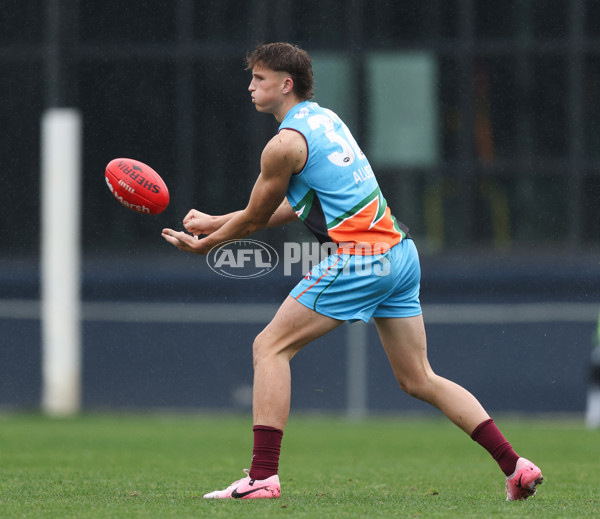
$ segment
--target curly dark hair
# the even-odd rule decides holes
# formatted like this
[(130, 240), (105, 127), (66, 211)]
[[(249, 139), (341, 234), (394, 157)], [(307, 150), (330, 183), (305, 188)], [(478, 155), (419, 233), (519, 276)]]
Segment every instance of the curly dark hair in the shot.
[(289, 73), (293, 81), (293, 91), (297, 97), (303, 100), (311, 99), (314, 95), (314, 79), (311, 59), (309, 54), (298, 46), (289, 43), (281, 42), (260, 44), (254, 50), (246, 55), (246, 70), (250, 70), (258, 64), (262, 65), (272, 70), (285, 72)]

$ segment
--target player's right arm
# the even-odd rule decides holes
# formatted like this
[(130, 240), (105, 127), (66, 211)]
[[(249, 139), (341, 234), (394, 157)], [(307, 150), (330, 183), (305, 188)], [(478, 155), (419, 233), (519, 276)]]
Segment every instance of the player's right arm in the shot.
[(268, 228), (278, 227), (294, 221), (298, 218), (295, 212), (289, 202), (287, 198), (284, 198), (282, 202), (273, 214), (269, 220), (267, 227)]
[[(191, 209), (183, 220), (184, 226), (186, 230), (196, 236), (203, 235), (208, 235), (218, 230), (241, 211), (237, 211), (223, 215), (210, 215), (194, 209)], [(285, 198), (270, 218), (266, 228), (272, 228), (281, 226), (298, 219), (287, 198)]]

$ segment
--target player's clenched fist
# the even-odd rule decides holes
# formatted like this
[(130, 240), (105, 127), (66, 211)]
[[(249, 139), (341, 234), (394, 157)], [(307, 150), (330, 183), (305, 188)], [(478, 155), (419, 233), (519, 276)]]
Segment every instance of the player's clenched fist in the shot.
[(191, 209), (183, 220), (183, 224), (186, 230), (195, 236), (202, 235), (209, 235), (220, 227), (219, 226), (215, 217), (194, 209)]

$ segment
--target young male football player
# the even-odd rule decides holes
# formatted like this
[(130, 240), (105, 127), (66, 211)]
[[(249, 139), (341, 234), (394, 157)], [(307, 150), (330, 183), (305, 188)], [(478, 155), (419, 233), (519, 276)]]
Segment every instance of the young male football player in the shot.
[(309, 342), (333, 330), (345, 321), (373, 319), (383, 346), (400, 387), (409, 394), (438, 408), (453, 422), (490, 453), (506, 476), (507, 500), (527, 499), (543, 480), (540, 468), (516, 453), (475, 397), (462, 387), (434, 373), (428, 361), (425, 332), (419, 298), (420, 268), (417, 251), (406, 227), (394, 218), (379, 187), (371, 166), (346, 126), (335, 113), (310, 101), (313, 95), (313, 75), (310, 57), (304, 50), (287, 43), (273, 43), (259, 46), (247, 56), (247, 67), (252, 73), (249, 91), (256, 110), (273, 115), (280, 124), (279, 131), (266, 145), (261, 155), (261, 170), (244, 210), (216, 217), (192, 209), (182, 221), (187, 232), (163, 229), (162, 236), (181, 251), (205, 254), (214, 246), (228, 240), (244, 238), (263, 228), (277, 226), (299, 219), (312, 231), (321, 243), (335, 243), (338, 248), (296, 285), (265, 329), (256, 337), (253, 347), (254, 375), (253, 397), (254, 443), (251, 467), (246, 476), (224, 489), (205, 494), (204, 498), (277, 498), (281, 491), (278, 470), (281, 441), (289, 414), (291, 385), (290, 360)]

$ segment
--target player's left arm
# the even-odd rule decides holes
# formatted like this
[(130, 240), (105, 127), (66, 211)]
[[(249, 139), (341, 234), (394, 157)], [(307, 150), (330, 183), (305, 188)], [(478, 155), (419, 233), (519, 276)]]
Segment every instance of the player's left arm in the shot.
[(307, 149), (304, 138), (295, 131), (283, 130), (269, 141), (263, 151), (261, 158), (261, 171), (251, 192), (248, 204), (245, 209), (238, 212), (219, 229), (208, 236), (198, 239), (187, 233), (164, 228), (162, 235), (167, 241), (181, 250), (201, 254), (205, 254), (216, 245), (225, 241), (243, 238), (259, 230), (272, 225), (274, 216), (278, 211), (282, 211), (281, 223), (286, 223), (292, 219), (293, 211), (285, 205), (285, 196), (291, 176), (302, 169), (306, 160)]

